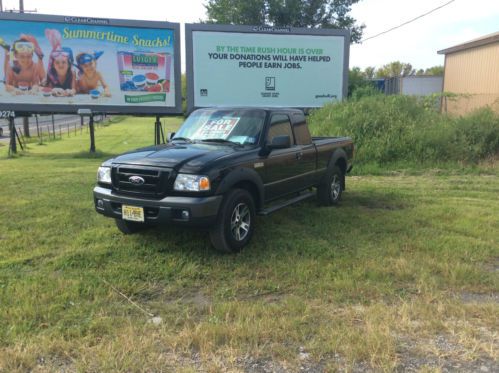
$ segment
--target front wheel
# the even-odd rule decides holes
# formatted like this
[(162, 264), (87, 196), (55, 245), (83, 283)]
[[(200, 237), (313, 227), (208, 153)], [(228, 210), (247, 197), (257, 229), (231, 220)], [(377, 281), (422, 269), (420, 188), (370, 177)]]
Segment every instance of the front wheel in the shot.
[(213, 246), (219, 251), (229, 253), (239, 252), (250, 240), (254, 231), (255, 219), (255, 208), (252, 195), (247, 191), (243, 189), (234, 189), (229, 192), (222, 203), (216, 225), (210, 231), (210, 240)]
[(320, 205), (325, 206), (337, 205), (341, 198), (343, 187), (342, 188), (344, 175), (341, 170), (338, 166), (334, 166), (331, 170), (326, 171), (326, 174), (324, 178), (317, 188), (317, 194), (318, 200)]

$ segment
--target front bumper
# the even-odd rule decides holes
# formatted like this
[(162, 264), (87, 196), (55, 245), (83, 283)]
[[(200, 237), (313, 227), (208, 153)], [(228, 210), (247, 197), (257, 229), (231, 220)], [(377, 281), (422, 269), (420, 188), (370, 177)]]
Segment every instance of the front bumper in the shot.
[[(197, 197), (190, 197), (168, 196), (159, 200), (145, 199), (120, 195), (107, 188), (96, 186), (93, 191), (94, 195), (94, 205), (97, 212), (106, 216), (118, 219), (122, 219), (122, 204), (130, 205), (144, 208), (144, 216), (146, 224), (155, 224), (176, 223), (185, 225), (204, 226), (211, 225), (215, 223), (223, 196)], [(181, 213), (188, 210), (190, 216), (187, 218)], [(102, 200), (101, 207), (98, 206), (98, 200)]]

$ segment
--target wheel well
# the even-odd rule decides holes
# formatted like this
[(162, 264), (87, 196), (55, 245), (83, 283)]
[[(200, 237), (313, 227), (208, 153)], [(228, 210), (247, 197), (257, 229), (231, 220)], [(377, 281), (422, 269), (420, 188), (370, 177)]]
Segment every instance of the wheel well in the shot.
[(347, 164), (344, 158), (339, 158), (336, 162), (336, 164), (340, 169), (342, 173), (343, 176), (342, 181), (342, 189), (345, 190), (346, 188), (345, 177), (347, 169)]
[(232, 187), (235, 188), (244, 189), (248, 191), (253, 197), (256, 209), (258, 210), (262, 207), (261, 204), (260, 194), (258, 189), (256, 185), (253, 183), (249, 181), (241, 181), (237, 183)]

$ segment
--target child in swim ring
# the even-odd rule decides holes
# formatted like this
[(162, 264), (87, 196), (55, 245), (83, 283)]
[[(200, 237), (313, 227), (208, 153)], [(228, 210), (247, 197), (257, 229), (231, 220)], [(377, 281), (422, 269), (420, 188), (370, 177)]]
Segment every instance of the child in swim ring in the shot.
[(96, 61), (104, 52), (95, 52), (94, 54), (84, 53), (80, 53), (76, 58), (77, 67), (80, 71), (79, 78), (77, 82), (77, 89), (78, 93), (88, 94), (90, 91), (98, 88), (100, 83), (104, 89), (104, 96), (111, 96), (109, 90), (109, 86), (105, 82), (100, 72), (96, 68)]
[[(10, 53), (5, 55), (6, 86), (6, 90), (13, 94), (36, 93), (45, 76), (45, 70), (43, 64), (43, 54), (35, 37), (31, 35), (21, 34), (20, 38), (12, 44)], [(36, 54), (38, 59), (37, 64), (33, 60), (33, 54)]]

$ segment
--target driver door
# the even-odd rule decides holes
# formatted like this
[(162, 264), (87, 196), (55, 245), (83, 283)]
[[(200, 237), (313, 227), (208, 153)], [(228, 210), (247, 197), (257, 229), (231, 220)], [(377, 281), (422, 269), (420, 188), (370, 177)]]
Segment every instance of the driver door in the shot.
[(273, 114), (271, 118), (266, 140), (266, 144), (271, 144), (273, 137), (286, 135), (290, 137), (291, 145), (289, 148), (272, 150), (265, 161), (264, 186), (266, 201), (272, 200), (294, 192), (300, 190), (300, 182), (298, 166), (298, 159), (300, 155), (300, 148), (296, 146), (289, 116), (286, 114)]

